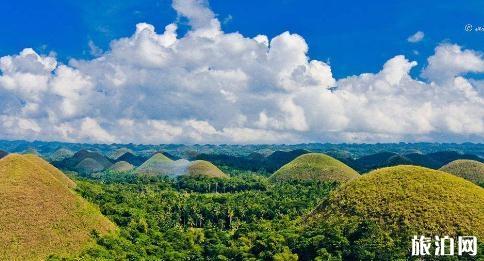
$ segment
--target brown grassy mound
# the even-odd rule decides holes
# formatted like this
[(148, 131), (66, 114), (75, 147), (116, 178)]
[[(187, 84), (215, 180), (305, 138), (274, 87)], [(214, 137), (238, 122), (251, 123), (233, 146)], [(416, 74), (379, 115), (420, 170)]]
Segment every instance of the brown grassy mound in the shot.
[(201, 160), (197, 160), (192, 163), (188, 168), (188, 175), (192, 177), (199, 177), (218, 178), (228, 178), (228, 176), (217, 167), (211, 163), (207, 161)]
[(455, 160), (444, 166), (440, 170), (463, 178), (473, 182), (477, 184), (484, 184), (484, 163), (478, 161), (470, 160)]
[(399, 239), (404, 242), (409, 241), (408, 235), (474, 235), (480, 237), (484, 236), (484, 189), (459, 177), (443, 172), (422, 167), (412, 166), (398, 166), (379, 169), (371, 172), (343, 185), (331, 194), (329, 199), (321, 204), (314, 213), (312, 219), (316, 221), (335, 220), (339, 224), (344, 224), (347, 220), (359, 221), (372, 221), (378, 224), (396, 240)]
[(0, 160), (0, 260), (42, 260), (51, 254), (60, 255), (74, 255), (91, 242), (90, 232), (94, 230), (103, 233), (115, 230), (115, 225), (102, 215), (98, 209), (73, 192), (70, 188), (74, 185), (72, 181), (66, 177), (59, 171), (35, 155), (22, 155), (12, 154)]

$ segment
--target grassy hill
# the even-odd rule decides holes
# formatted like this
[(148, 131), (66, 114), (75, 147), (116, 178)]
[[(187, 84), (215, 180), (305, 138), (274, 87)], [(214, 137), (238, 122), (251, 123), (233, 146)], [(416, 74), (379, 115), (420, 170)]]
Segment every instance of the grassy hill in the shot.
[(444, 166), (440, 170), (463, 178), (473, 182), (477, 184), (484, 184), (484, 163), (472, 160), (455, 160)]
[(73, 168), (71, 169), (81, 174), (88, 174), (102, 171), (106, 168), (104, 166), (96, 160), (91, 158), (85, 158), (80, 162)]
[(174, 161), (167, 157), (162, 153), (156, 153), (150, 158), (140, 166), (137, 168), (137, 172), (141, 174), (148, 174), (152, 175), (167, 174), (163, 171)]
[(109, 169), (115, 171), (123, 172), (133, 170), (135, 167), (131, 164), (127, 162), (123, 161), (119, 161), (112, 165)]
[[(77, 171), (89, 171), (90, 168), (94, 168), (98, 171), (98, 169), (102, 167), (101, 171), (102, 170), (109, 168), (113, 163), (106, 157), (100, 153), (86, 150), (82, 150), (74, 154), (72, 157), (56, 162), (52, 163), (57, 167), (63, 169)], [(86, 159), (90, 159), (86, 161)]]
[[(345, 184), (332, 193), (328, 200), (324, 201), (313, 213), (310, 218), (312, 224), (318, 224), (322, 222), (333, 222), (330, 226), (341, 227), (347, 238), (359, 238), (359, 243), (369, 242), (368, 251), (372, 251), (371, 247), (378, 247), (377, 238), (380, 236), (386, 238), (388, 244), (408, 246), (412, 235), (448, 235), (452, 237), (459, 235), (474, 235), (481, 239), (484, 234), (484, 189), (459, 177), (443, 172), (422, 167), (412, 166), (396, 166), (377, 170)], [(363, 231), (368, 231), (369, 223), (375, 223), (380, 229), (369, 233)], [(402, 253), (408, 251), (403, 248)]]
[(301, 180), (339, 181), (344, 182), (359, 177), (358, 173), (343, 163), (327, 155), (319, 153), (308, 153), (300, 156), (282, 167), (271, 176), (269, 180), (276, 181)]
[(149, 158), (141, 156), (136, 155), (131, 152), (127, 152), (125, 153), (116, 159), (117, 162), (122, 161), (128, 162), (129, 163), (135, 166), (139, 166), (149, 159)]
[(217, 167), (208, 161), (198, 160), (193, 162), (192, 163), (188, 168), (188, 175), (192, 177), (199, 177), (218, 178), (226, 178), (230, 177), (223, 172)]
[(115, 160), (116, 160), (120, 157), (124, 155), (125, 153), (129, 153), (133, 154), (135, 153), (131, 150), (127, 148), (120, 148), (112, 152), (107, 155), (110, 159)]
[(75, 154), (71, 150), (63, 148), (61, 148), (57, 150), (49, 156), (49, 160), (53, 162), (56, 161), (61, 161), (67, 158), (69, 158), (73, 156)]
[(50, 254), (67, 255), (74, 255), (92, 241), (90, 234), (93, 230), (103, 233), (115, 230), (115, 225), (102, 215), (97, 208), (89, 203), (73, 192), (70, 188), (74, 186), (73, 182), (62, 173), (46, 162), (35, 155), (22, 155), (12, 154), (0, 160), (0, 260), (43, 260)]

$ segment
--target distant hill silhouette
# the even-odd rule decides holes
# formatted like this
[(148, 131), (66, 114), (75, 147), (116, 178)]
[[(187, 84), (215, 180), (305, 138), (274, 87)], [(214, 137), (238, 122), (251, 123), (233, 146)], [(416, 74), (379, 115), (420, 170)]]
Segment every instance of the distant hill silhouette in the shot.
[(54, 166), (60, 168), (75, 171), (83, 170), (81, 171), (89, 171), (89, 168), (94, 168), (96, 171), (100, 171), (109, 168), (113, 163), (106, 157), (98, 152), (94, 152), (86, 150), (82, 150), (74, 154), (72, 157), (70, 157), (58, 162), (53, 162)]
[(106, 156), (112, 160), (117, 161), (119, 158), (120, 157), (127, 153), (129, 153), (133, 154), (135, 153), (131, 150), (127, 148), (119, 148), (117, 150), (107, 154)]
[(240, 169), (253, 171), (257, 171), (262, 170), (271, 173), (275, 171), (281, 167), (294, 159), (299, 156), (310, 152), (306, 150), (294, 150), (292, 151), (277, 151), (273, 153), (266, 157), (259, 153), (252, 153), (245, 157), (241, 156), (237, 156), (221, 154), (201, 154), (196, 156), (195, 160), (205, 160), (211, 162), (216, 165), (221, 166), (228, 166)]
[(403, 155), (391, 152), (381, 152), (361, 157), (352, 161), (341, 160), (361, 173), (364, 173), (379, 168), (400, 165), (412, 165), (425, 167), (435, 169), (437, 169), (450, 162), (459, 159), (467, 159), (479, 161), (484, 160), (476, 155), (463, 154), (453, 151), (443, 151), (426, 154), (415, 153), (403, 154)]
[(0, 151), (0, 159), (8, 155), (9, 153), (5, 151), (1, 150)]
[(139, 166), (143, 164), (147, 159), (148, 161), (148, 157), (140, 156), (134, 154), (130, 152), (125, 152), (125, 153), (116, 159), (116, 162), (124, 161), (129, 163), (135, 166)]

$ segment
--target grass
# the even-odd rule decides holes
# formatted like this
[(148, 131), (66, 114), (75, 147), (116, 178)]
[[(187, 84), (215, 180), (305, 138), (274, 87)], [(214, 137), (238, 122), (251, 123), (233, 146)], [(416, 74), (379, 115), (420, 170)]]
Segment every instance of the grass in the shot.
[(276, 181), (305, 180), (334, 181), (343, 182), (359, 177), (359, 174), (353, 169), (341, 162), (327, 155), (319, 153), (309, 153), (300, 156), (282, 167), (271, 176), (269, 180)]
[(22, 155), (12, 154), (0, 160), (0, 260), (44, 260), (51, 254), (62, 255), (74, 255), (91, 242), (91, 232), (95, 230), (102, 234), (116, 230), (115, 225), (102, 215), (98, 209), (71, 190), (74, 185), (72, 181), (48, 163), (34, 155)]
[(484, 236), (484, 189), (459, 177), (440, 171), (414, 166), (396, 166), (373, 171), (343, 185), (331, 194), (328, 200), (322, 203), (315, 211), (311, 219), (315, 221), (336, 219), (339, 224), (350, 220), (359, 222), (370, 221), (377, 223), (395, 239), (400, 238), (404, 243), (410, 240), (405, 236), (416, 235), (447, 235), (451, 236), (462, 235), (474, 235), (480, 238)]
[(461, 177), (477, 184), (484, 184), (484, 163), (472, 160), (455, 160), (444, 166), (439, 170)]
[(229, 178), (229, 176), (223, 172), (217, 167), (211, 163), (207, 161), (201, 160), (197, 160), (192, 163), (188, 168), (188, 175), (194, 177), (198, 177), (219, 178)]

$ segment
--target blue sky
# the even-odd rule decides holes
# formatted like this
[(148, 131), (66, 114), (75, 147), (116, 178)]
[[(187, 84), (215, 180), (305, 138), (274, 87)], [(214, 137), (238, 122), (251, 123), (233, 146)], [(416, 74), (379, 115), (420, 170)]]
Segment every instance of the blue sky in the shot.
[[(210, 6), (222, 23), (222, 29), (226, 32), (240, 32), (246, 36), (254, 36), (261, 33), (273, 37), (287, 30), (301, 35), (308, 41), (310, 58), (330, 62), (335, 78), (367, 72), (377, 72), (385, 61), (397, 54), (403, 54), (422, 65), (438, 43), (449, 41), (471, 49), (482, 48), (484, 41), (484, 33), (470, 33), (463, 30), (466, 24), (482, 25), (484, 21), (484, 1), (467, 1), (457, 4), (453, 0), (433, 1), (352, 1), (283, 0), (249, 1), (219, 0), (210, 2)], [(0, 34), (3, 38), (0, 42), (0, 56), (16, 53), (26, 47), (32, 47), (40, 53), (56, 52), (59, 59), (65, 61), (70, 58), (89, 58), (88, 42), (92, 40), (96, 45), (106, 50), (111, 40), (132, 35), (136, 23), (146, 22), (161, 28), (176, 19), (177, 14), (171, 7), (171, 1), (163, 0), (142, 0), (72, 1), (54, 0), (38, 1), (26, 0), (8, 1), (4, 0), (1, 4), (3, 12), (0, 18)], [(417, 31), (423, 31), (426, 35), (420, 43), (411, 44), (405, 40)], [(182, 18), (180, 30), (185, 30)], [(420, 67), (411, 73), (418, 75)]]
[[(455, 1), (260, 1), (208, 0), (84, 1), (32, 1), (18, 0), (1, 2), (0, 37), (0, 139), (32, 139), (76, 142), (123, 143), (217, 143), (384, 142), (484, 142), (484, 1), (467, 1), (463, 4)], [(464, 30), (468, 24), (473, 28), (469, 31)]]

